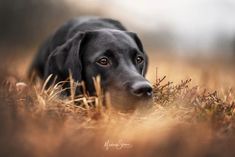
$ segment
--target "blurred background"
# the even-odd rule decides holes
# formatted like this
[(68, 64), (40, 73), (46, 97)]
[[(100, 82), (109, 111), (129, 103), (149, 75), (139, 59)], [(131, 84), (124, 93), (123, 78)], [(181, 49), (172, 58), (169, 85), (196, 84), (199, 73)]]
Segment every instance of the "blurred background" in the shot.
[[(170, 80), (177, 81), (190, 77), (198, 84), (213, 86), (220, 84), (230, 86), (234, 83), (233, 76), (235, 56), (235, 0), (173, 0), (140, 0), (136, 1), (128, 0), (34, 0), (0, 0), (0, 48), (1, 58), (5, 58), (5, 56), (20, 56), (21, 60), (32, 57), (40, 44), (46, 37), (67, 20), (77, 16), (88, 15), (108, 17), (116, 19), (122, 22), (129, 30), (137, 33), (140, 37), (148, 54), (150, 55), (150, 68), (148, 76), (151, 81), (154, 81), (157, 67), (159, 76), (167, 75)], [(26, 68), (26, 64), (21, 70)]]
[[(234, 125), (230, 125), (234, 120), (235, 108), (228, 105), (221, 108), (221, 102), (207, 98), (200, 99), (202, 109), (197, 112), (188, 111), (183, 102), (177, 100), (172, 108), (164, 107), (165, 102), (156, 106), (156, 113), (148, 118), (144, 117), (140, 119), (131, 118), (129, 122), (123, 114), (119, 118), (115, 116), (109, 119), (111, 126), (103, 126), (101, 120), (94, 124), (92, 120), (85, 120), (87, 122), (82, 124), (77, 116), (73, 121), (69, 114), (71, 109), (67, 105), (61, 112), (58, 106), (58, 112), (66, 115), (65, 123), (58, 114), (53, 114), (53, 110), (57, 113), (56, 104), (45, 108), (47, 102), (52, 105), (49, 98), (37, 97), (39, 92), (32, 91), (31, 87), (22, 92), (7, 92), (14, 88), (10, 86), (25, 82), (28, 85), (27, 71), (40, 44), (62, 24), (73, 17), (85, 15), (100, 16), (116, 19), (123, 23), (129, 30), (137, 33), (141, 39), (150, 61), (147, 77), (153, 84), (157, 79), (167, 76), (162, 85), (172, 80), (175, 86), (182, 80), (192, 79), (190, 86), (199, 86), (198, 91), (212, 91), (217, 90), (220, 98), (226, 102), (234, 99), (235, 78), (235, 0), (0, 0), (0, 113), (0, 156), (9, 157), (16, 156), (20, 157), (35, 156), (76, 156), (85, 156), (97, 156), (103, 147), (103, 141), (127, 137), (133, 141), (134, 149), (131, 149), (132, 156), (150, 156), (147, 154), (162, 156), (191, 156), (208, 156), (229, 156), (234, 157), (234, 132), (231, 139), (227, 138), (234, 129)], [(113, 151), (119, 156), (127, 156), (126, 151)], [(220, 130), (214, 125), (218, 123), (225, 128)], [(31, 109), (31, 106), (37, 106), (40, 110)], [(3, 81), (10, 87), (1, 86)], [(201, 126), (201, 121), (210, 124)], [(211, 103), (216, 103), (215, 107), (210, 107)], [(115, 156), (111, 150), (109, 156)], [(210, 129), (215, 127), (215, 133)], [(201, 119), (198, 124), (196, 119)], [(209, 118), (204, 119), (203, 115)]]

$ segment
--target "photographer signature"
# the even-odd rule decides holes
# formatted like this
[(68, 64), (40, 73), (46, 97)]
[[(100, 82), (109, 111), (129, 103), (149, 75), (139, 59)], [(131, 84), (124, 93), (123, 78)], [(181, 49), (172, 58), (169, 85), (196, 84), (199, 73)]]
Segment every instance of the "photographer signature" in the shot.
[(133, 147), (133, 145), (129, 143), (124, 142), (124, 140), (118, 140), (117, 142), (113, 142), (109, 140), (107, 140), (106, 142), (105, 140), (104, 146), (106, 150), (114, 149), (119, 150), (125, 149), (129, 149)]

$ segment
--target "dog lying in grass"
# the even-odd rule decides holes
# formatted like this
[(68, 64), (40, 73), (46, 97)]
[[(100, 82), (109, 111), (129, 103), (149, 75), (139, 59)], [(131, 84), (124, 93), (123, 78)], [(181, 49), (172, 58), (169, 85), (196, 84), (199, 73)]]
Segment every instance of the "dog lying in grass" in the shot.
[[(93, 78), (97, 76), (101, 76), (101, 86), (104, 91), (110, 93), (112, 104), (118, 104), (119, 107), (124, 108), (131, 108), (138, 106), (139, 102), (149, 102), (152, 97), (152, 87), (149, 82), (144, 78), (147, 70), (148, 59), (141, 42), (139, 38), (135, 33), (127, 31), (125, 27), (118, 21), (111, 19), (92, 17), (80, 17), (69, 21), (62, 26), (45, 41), (40, 48), (30, 68), (30, 76), (35, 71), (37, 76), (43, 80), (46, 80), (52, 73), (53, 77), (48, 83), (49, 87), (55, 79), (56, 82), (64, 81), (69, 78), (70, 72), (74, 82), (79, 82), (84, 81), (86, 88), (86, 92), (90, 95), (95, 95), (96, 91), (94, 85)], [(76, 88), (75, 95), (82, 94), (81, 88)], [(69, 82), (63, 84), (63, 88), (69, 88)], [(71, 95), (70, 90), (66, 90), (66, 95)]]

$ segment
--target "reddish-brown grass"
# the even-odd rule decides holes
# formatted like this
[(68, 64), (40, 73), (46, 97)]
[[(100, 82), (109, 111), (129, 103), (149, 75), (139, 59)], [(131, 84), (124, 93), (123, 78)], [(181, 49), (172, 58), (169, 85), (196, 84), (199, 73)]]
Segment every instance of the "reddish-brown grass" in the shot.
[[(153, 108), (143, 113), (138, 110), (133, 113), (123, 113), (115, 110), (110, 103), (105, 108), (102, 104), (104, 95), (100, 92), (99, 79), (95, 80), (96, 84), (97, 96), (90, 97), (85, 94), (80, 96), (73, 96), (62, 99), (57, 97), (61, 91), (60, 84), (56, 84), (45, 91), (43, 84), (39, 83), (31, 85), (19, 75), (13, 76), (11, 72), (1, 76), (2, 82), (0, 92), (0, 156), (20, 156), (24, 157), (29, 156), (57, 157), (62, 156), (146, 156), (174, 157), (223, 156), (235, 156), (234, 143), (235, 145), (235, 110), (233, 84), (231, 84), (231, 88), (224, 88), (216, 91), (216, 87), (196, 86), (193, 79), (185, 79), (179, 83), (169, 82), (169, 78), (162, 75), (163, 71), (159, 70), (164, 62), (159, 62), (157, 77), (155, 70), (150, 70), (149, 75), (151, 79), (154, 74), (155, 78), (152, 80), (154, 88)], [(188, 64), (187, 72), (195, 73), (191, 68), (193, 67)], [(77, 85), (75, 82), (71, 81), (72, 88)], [(169, 71), (165, 71), (167, 77)], [(150, 66), (155, 67), (155, 63)], [(172, 77), (173, 73), (168, 75)], [(84, 88), (84, 84), (80, 84)]]

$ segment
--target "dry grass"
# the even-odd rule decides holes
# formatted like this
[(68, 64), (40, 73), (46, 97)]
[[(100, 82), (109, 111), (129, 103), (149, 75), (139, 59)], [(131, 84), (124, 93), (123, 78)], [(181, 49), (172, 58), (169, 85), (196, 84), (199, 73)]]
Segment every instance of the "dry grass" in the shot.
[[(16, 83), (20, 80), (13, 77), (7, 79), (11, 82), (1, 86), (0, 92), (1, 99), (0, 122), (1, 126), (0, 133), (0, 156), (46, 156), (51, 157), (56, 156), (157, 156), (164, 157), (177, 156), (182, 157), (205, 156), (235, 156), (235, 151), (233, 147), (235, 143), (235, 112), (234, 93), (233, 89), (229, 88), (219, 91), (207, 90), (201, 87), (192, 85), (191, 79), (187, 79), (178, 83), (168, 82), (166, 77), (160, 77), (160, 73), (154, 83), (154, 98), (152, 109), (144, 113), (138, 110), (132, 114), (119, 112), (114, 110), (111, 105), (103, 106), (103, 100), (104, 96), (99, 85), (99, 77), (95, 81), (97, 96), (89, 97), (84, 91), (84, 95), (76, 96), (73, 93), (70, 97), (58, 98), (63, 90), (60, 85), (65, 82), (60, 82), (45, 90), (45, 84), (27, 85), (20, 83)], [(71, 79), (71, 94), (76, 86), (82, 86), (85, 92), (84, 83), (78, 84)], [(6, 80), (5, 76), (9, 75), (4, 75), (1, 80)]]

